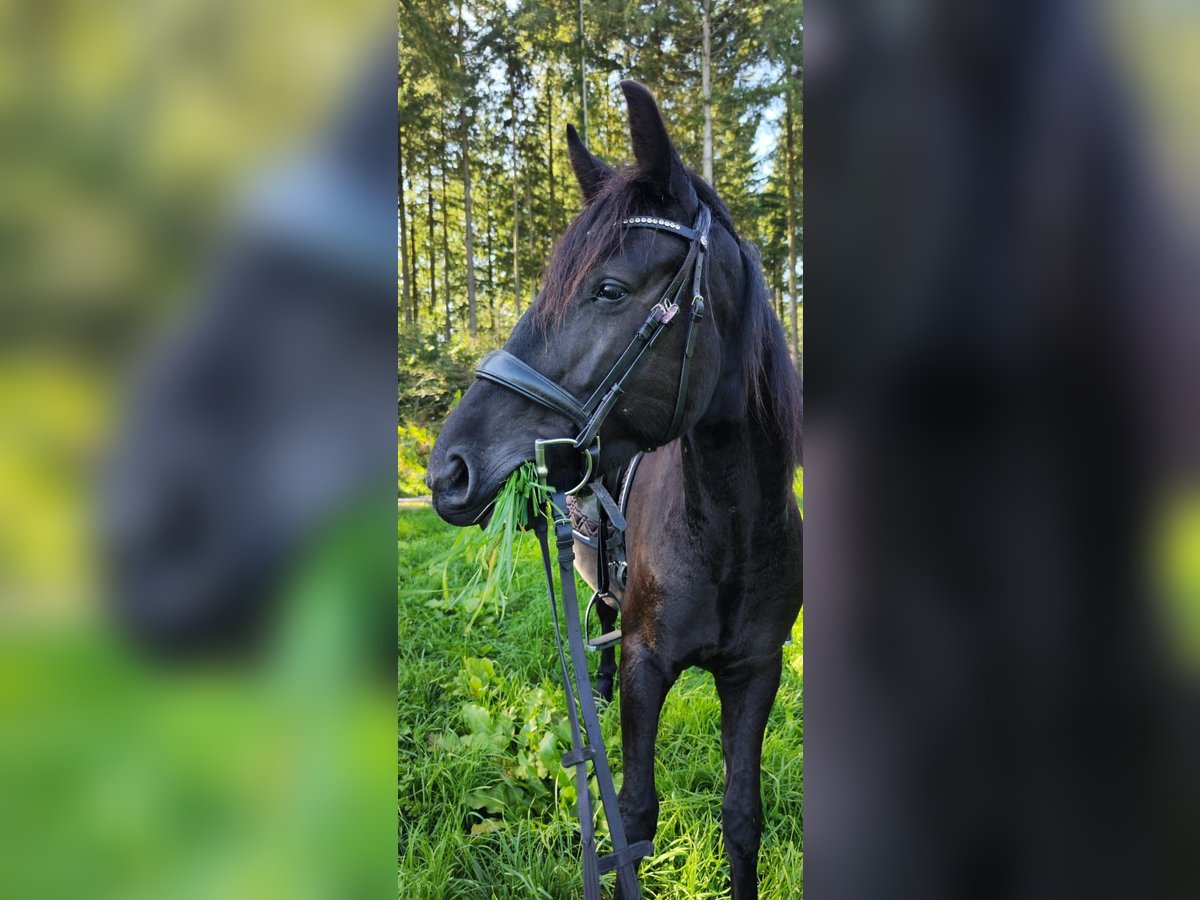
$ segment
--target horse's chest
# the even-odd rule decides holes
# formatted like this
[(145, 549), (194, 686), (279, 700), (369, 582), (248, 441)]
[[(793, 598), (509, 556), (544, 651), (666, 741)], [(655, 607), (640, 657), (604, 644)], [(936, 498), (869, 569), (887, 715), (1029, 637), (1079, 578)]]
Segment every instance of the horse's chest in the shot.
[(801, 587), (789, 559), (778, 556), (792, 552), (790, 546), (776, 546), (771, 552), (757, 551), (731, 542), (716, 551), (684, 542), (675, 543), (671, 553), (654, 551), (671, 545), (663, 542), (631, 558), (630, 585), (625, 600), (627, 629), (636, 630), (646, 643), (665, 657), (700, 665), (712, 660), (758, 656), (777, 651), (789, 634), (799, 608)]

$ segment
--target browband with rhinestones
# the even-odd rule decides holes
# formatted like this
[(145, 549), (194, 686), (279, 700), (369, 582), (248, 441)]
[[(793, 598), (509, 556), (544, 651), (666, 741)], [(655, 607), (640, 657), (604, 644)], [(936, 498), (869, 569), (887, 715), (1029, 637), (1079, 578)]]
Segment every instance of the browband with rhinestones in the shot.
[(693, 229), (668, 219), (650, 216), (633, 216), (622, 221), (625, 226), (651, 228), (680, 236), (690, 241), (695, 241), (698, 237), (697, 232)]

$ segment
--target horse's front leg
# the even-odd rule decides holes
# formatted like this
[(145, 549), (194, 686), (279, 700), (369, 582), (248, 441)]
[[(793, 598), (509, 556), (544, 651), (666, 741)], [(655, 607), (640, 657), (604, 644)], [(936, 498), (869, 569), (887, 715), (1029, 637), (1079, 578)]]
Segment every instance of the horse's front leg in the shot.
[(725, 764), (725, 789), (722, 806), (722, 823), (725, 846), (731, 862), (733, 900), (754, 900), (758, 897), (757, 866), (762, 826), (761, 777), (761, 753), (767, 720), (780, 682), (782, 658), (780, 654), (768, 662), (749, 671), (716, 673), (715, 680), (721, 702), (722, 740)]
[[(619, 806), (628, 842), (652, 840), (656, 831), (659, 808), (654, 775), (655, 744), (661, 709), (675, 676), (664, 669), (651, 650), (634, 634), (623, 637), (621, 665), (621, 715), (623, 762), (623, 781), (619, 796)], [(623, 900), (619, 890), (616, 898)]]

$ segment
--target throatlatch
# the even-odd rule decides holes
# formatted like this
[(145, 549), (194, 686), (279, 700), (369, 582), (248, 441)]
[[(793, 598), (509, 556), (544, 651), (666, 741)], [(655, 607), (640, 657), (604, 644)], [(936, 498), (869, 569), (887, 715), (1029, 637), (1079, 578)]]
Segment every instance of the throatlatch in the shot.
[[(652, 216), (637, 216), (624, 220), (625, 227), (653, 228), (689, 241), (687, 256), (661, 299), (656, 303), (632, 340), (584, 404), (520, 358), (502, 349), (488, 354), (478, 365), (476, 376), (496, 383), (568, 418), (579, 431), (576, 436), (535, 441), (535, 463), (541, 481), (548, 490), (571, 663), (568, 667), (559, 620), (547, 523), (543, 517), (534, 517), (534, 528), (541, 548), (572, 735), (572, 749), (561, 758), (564, 767), (575, 768), (578, 809), (583, 850), (584, 900), (601, 900), (600, 874), (614, 870), (624, 898), (641, 898), (636, 872), (637, 861), (653, 852), (651, 841), (627, 842), (600, 727), (585, 651), (604, 649), (620, 640), (619, 629), (588, 642), (580, 617), (574, 578), (574, 539), (566, 496), (588, 488), (597, 498), (599, 524), (597, 569), (598, 587), (587, 607), (588, 614), (597, 602), (616, 601), (610, 590), (606, 536), (608, 520), (621, 532), (626, 527), (622, 510), (609, 494), (598, 470), (601, 426), (657, 341), (671, 324), (691, 289), (687, 330), (673, 417), (660, 446), (677, 438), (682, 427), (697, 324), (706, 312), (701, 290), (711, 212), (701, 204), (694, 228)], [(612, 853), (600, 858), (596, 845), (587, 764), (593, 765), (613, 847)], [(550, 457), (561, 451), (580, 455), (583, 464), (566, 479), (575, 485), (569, 489), (558, 483), (562, 473)]]

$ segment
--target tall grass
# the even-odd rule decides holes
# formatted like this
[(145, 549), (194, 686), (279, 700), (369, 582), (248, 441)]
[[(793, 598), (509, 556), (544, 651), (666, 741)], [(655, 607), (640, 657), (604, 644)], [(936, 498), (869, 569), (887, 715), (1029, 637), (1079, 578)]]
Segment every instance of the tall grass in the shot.
[[(527, 461), (515, 470), (501, 486), (495, 499), (485, 512), (490, 512), (490, 519), (482, 529), (468, 528), (460, 529), (452, 544), (443, 556), (435, 560), (434, 565), (440, 568), (444, 601), (462, 606), (469, 608), (470, 618), (465, 628), (468, 633), (485, 610), (494, 610), (501, 619), (506, 608), (507, 593), (513, 579), (517, 535), (531, 525), (534, 517), (544, 516), (549, 490), (541, 484), (533, 462)], [(450, 581), (450, 565), (452, 561), (466, 558), (472, 568), (466, 580)]]
[[(567, 745), (563, 694), (553, 650), (553, 633), (538, 550), (533, 539), (514, 536), (507, 616), (480, 615), (472, 632), (464, 630), (473, 615), (466, 606), (441, 604), (440, 574), (430, 575), (429, 560), (444, 554), (456, 537), (429, 509), (404, 509), (398, 521), (400, 586), (398, 695), (399, 839), (398, 897), (425, 900), (511, 900), (577, 898), (582, 893), (572, 777), (556, 760)], [(723, 776), (717, 695), (709, 674), (693, 669), (683, 674), (669, 695), (662, 713), (655, 768), (661, 805), (654, 855), (643, 863), (641, 880), (647, 897), (676, 900), (727, 896), (728, 864), (720, 837), (720, 807)], [(769, 721), (763, 759), (764, 834), (760, 868), (763, 898), (802, 897), (802, 624), (797, 623), (795, 645), (786, 647), (782, 685)], [(601, 709), (601, 724), (618, 784), (622, 773), (618, 701)], [(447, 577), (453, 581), (470, 575), (474, 560), (459, 557), (449, 562)]]

